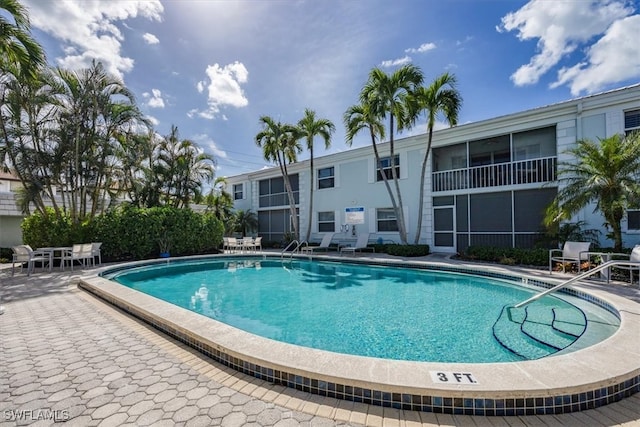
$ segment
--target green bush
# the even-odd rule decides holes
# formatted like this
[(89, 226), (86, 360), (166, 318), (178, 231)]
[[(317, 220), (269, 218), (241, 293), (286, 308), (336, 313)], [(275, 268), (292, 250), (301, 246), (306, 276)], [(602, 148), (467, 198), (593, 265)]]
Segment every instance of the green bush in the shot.
[(176, 256), (215, 252), (222, 242), (223, 230), (223, 223), (210, 213), (196, 213), (189, 209), (181, 209), (169, 207), (139, 208), (128, 206), (121, 206), (95, 218), (91, 223), (74, 226), (68, 217), (59, 218), (53, 215), (34, 214), (26, 218), (22, 225), (24, 242), (34, 247), (53, 246), (70, 246), (75, 243), (103, 242), (101, 249), (104, 260), (144, 259), (157, 256), (164, 248), (161, 243), (167, 243), (170, 254)]
[(35, 213), (26, 218), (21, 225), (23, 237), (23, 241), (34, 248), (40, 247), (63, 246), (69, 246), (75, 243), (87, 241), (87, 237), (90, 227), (86, 224), (73, 224), (70, 217), (66, 214), (62, 216), (57, 216), (52, 208), (47, 208), (46, 214)]
[(425, 256), (430, 253), (430, 247), (427, 245), (410, 245), (388, 244), (382, 244), (378, 243), (378, 244), (367, 245), (374, 248), (376, 253), (385, 253), (390, 255), (406, 257), (416, 257)]
[(544, 266), (548, 265), (549, 259), (549, 250), (544, 248), (534, 248), (530, 249), (516, 248), (493, 247), (483, 246), (469, 246), (463, 256), (463, 258), (482, 261), (493, 262), (509, 265), (517, 265)]

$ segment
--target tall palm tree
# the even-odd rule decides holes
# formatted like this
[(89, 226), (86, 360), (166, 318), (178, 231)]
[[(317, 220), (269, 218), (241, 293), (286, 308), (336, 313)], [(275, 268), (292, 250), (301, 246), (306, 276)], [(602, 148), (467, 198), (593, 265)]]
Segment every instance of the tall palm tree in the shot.
[(165, 194), (165, 202), (175, 207), (187, 207), (191, 201), (200, 197), (203, 182), (209, 182), (213, 179), (215, 171), (213, 157), (200, 151), (194, 142), (187, 140), (180, 140), (177, 127), (172, 125), (170, 134), (162, 140), (159, 158), (164, 168), (158, 171), (162, 177)]
[(297, 156), (302, 150), (299, 140), (301, 136), (300, 130), (295, 126), (274, 121), (270, 116), (263, 116), (259, 119), (263, 129), (255, 137), (256, 144), (263, 149), (264, 160), (276, 162), (280, 169), (288, 196), (290, 209), (290, 216), (294, 231), (294, 238), (299, 239), (300, 235), (294, 196), (288, 172), (287, 164), (297, 162)]
[(161, 182), (157, 174), (159, 167), (160, 137), (150, 128), (146, 135), (134, 132), (121, 134), (117, 137), (119, 142), (116, 154), (121, 166), (116, 172), (119, 185), (128, 196), (134, 206), (139, 207), (153, 207), (160, 206), (161, 190)]
[(545, 218), (546, 225), (556, 224), (571, 217), (589, 204), (595, 202), (595, 211), (600, 211), (605, 219), (607, 228), (611, 228), (611, 236), (614, 241), (614, 246), (617, 251), (622, 250), (622, 231), (621, 222), (624, 217), (626, 210), (640, 205), (640, 133), (636, 132), (624, 137), (618, 134), (597, 141), (581, 140), (572, 148), (567, 151), (575, 161), (560, 163), (559, 176), (560, 189), (554, 201), (547, 210)]
[(422, 86), (415, 91), (414, 100), (419, 112), (425, 111), (427, 119), (428, 142), (423, 160), (421, 169), (418, 218), (417, 227), (414, 243), (418, 245), (421, 233), (424, 197), (424, 185), (428, 159), (431, 151), (434, 126), (439, 115), (443, 116), (450, 126), (457, 125), (459, 112), (462, 104), (462, 98), (459, 92), (456, 88), (457, 82), (456, 75), (445, 73), (437, 77), (428, 87)]
[(302, 137), (306, 139), (306, 147), (310, 153), (310, 195), (308, 215), (308, 223), (306, 236), (305, 240), (309, 241), (311, 232), (313, 211), (314, 188), (315, 184), (314, 171), (314, 140), (315, 136), (320, 136), (324, 141), (325, 149), (329, 149), (331, 142), (331, 135), (335, 130), (335, 126), (329, 119), (316, 119), (316, 112), (307, 108), (302, 119), (298, 123), (298, 128), (300, 129)]
[[(19, 178), (25, 190), (22, 198), (23, 206), (28, 207), (32, 202), (37, 210), (46, 216), (45, 199), (49, 199), (53, 204), (54, 211), (60, 215), (61, 211), (53, 195), (53, 189), (58, 184), (59, 158), (64, 155), (62, 150), (51, 141), (52, 130), (56, 127), (55, 89), (53, 88), (51, 74), (44, 69), (38, 75), (27, 79), (18, 78), (19, 73), (7, 72), (0, 81), (0, 164), (6, 169), (11, 169)], [(13, 64), (7, 68), (17, 69)]]
[(39, 68), (43, 67), (46, 63), (44, 52), (42, 48), (31, 36), (31, 28), (27, 10), (18, 0), (0, 0), (0, 10), (5, 13), (0, 13), (0, 69), (4, 70), (11, 64), (18, 66), (18, 75), (25, 76), (35, 77)]
[[(385, 135), (385, 129), (384, 125), (377, 115), (372, 112), (368, 104), (355, 105), (348, 108), (343, 117), (344, 123), (347, 130), (346, 137), (346, 143), (350, 146), (355, 136), (360, 132), (364, 130), (368, 131), (370, 136), (377, 167), (380, 168), (381, 164), (381, 160), (377, 145), (377, 141), (384, 139)], [(398, 205), (396, 198), (385, 173), (382, 173), (382, 178), (391, 201), (394, 212), (398, 212)]]
[(118, 79), (107, 72), (102, 63), (94, 61), (90, 67), (76, 71), (57, 69), (57, 85), (61, 94), (58, 98), (60, 113), (58, 120), (58, 144), (67, 153), (64, 162), (65, 183), (68, 189), (65, 195), (68, 201), (72, 219), (75, 223), (92, 217), (105, 209), (107, 196), (113, 189), (114, 170), (117, 166), (115, 155), (118, 147), (118, 135), (133, 127), (143, 123), (142, 115), (136, 105), (133, 93)]
[(389, 118), (389, 140), (391, 173), (395, 188), (397, 200), (397, 206), (395, 210), (401, 243), (407, 244), (407, 232), (404, 217), (404, 210), (401, 192), (395, 166), (395, 155), (394, 136), (395, 132), (408, 128), (414, 122), (418, 112), (409, 106), (408, 97), (423, 83), (423, 75), (419, 67), (408, 64), (401, 67), (389, 75), (379, 68), (372, 69), (367, 82), (361, 91), (360, 96), (361, 105), (368, 104), (370, 111), (381, 119)]

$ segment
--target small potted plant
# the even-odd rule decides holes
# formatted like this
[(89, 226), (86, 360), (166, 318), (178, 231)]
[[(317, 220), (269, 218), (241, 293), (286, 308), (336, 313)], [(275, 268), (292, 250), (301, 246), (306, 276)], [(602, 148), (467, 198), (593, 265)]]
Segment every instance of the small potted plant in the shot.
[(160, 253), (160, 257), (163, 258), (170, 258), (171, 241), (166, 230), (165, 230), (161, 236), (162, 237), (158, 238), (158, 242)]

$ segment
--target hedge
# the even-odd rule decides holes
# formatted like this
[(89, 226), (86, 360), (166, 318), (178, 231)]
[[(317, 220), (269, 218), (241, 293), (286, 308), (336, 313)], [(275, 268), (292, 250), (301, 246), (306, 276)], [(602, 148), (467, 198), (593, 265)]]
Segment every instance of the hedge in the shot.
[(196, 213), (189, 209), (181, 209), (169, 207), (139, 208), (128, 206), (121, 206), (95, 218), (89, 223), (74, 225), (68, 216), (60, 218), (52, 214), (44, 216), (38, 213), (29, 216), (22, 222), (23, 241), (33, 247), (58, 246), (70, 246), (75, 243), (102, 242), (102, 259), (111, 260), (142, 259), (156, 257), (162, 252), (162, 242), (168, 243), (170, 254), (176, 256), (215, 252), (222, 242), (224, 227), (222, 222), (210, 213)]

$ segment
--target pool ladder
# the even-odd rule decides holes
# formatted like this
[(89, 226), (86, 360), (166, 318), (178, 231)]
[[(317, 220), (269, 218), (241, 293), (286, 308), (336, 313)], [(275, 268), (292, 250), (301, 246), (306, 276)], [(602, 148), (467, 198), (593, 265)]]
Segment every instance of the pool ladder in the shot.
[[(632, 267), (640, 267), (640, 262), (613, 260), (612, 261), (608, 261), (588, 271), (570, 279), (555, 286), (539, 293), (530, 298), (515, 305), (514, 308), (520, 308), (550, 293), (557, 291), (573, 283), (586, 278), (594, 274), (609, 268), (617, 266)], [(607, 275), (607, 282), (609, 281), (610, 275)]]
[(309, 244), (305, 241), (299, 242), (298, 240), (294, 240), (291, 242), (282, 250), (281, 255), (281, 261), (284, 257), (285, 253), (287, 253), (289, 249), (293, 247), (293, 248), (289, 253), (289, 258), (291, 259), (294, 253), (298, 253), (303, 245), (307, 245)]

